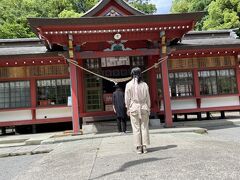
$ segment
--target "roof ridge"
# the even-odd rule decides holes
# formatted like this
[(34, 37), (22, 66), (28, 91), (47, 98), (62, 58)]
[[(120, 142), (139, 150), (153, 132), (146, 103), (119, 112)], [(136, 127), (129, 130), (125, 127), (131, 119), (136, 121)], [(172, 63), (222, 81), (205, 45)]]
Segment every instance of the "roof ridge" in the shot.
[(141, 11), (133, 7), (123, 0), (100, 0), (97, 4), (85, 13), (82, 17), (91, 17), (93, 16), (107, 5), (109, 2), (114, 1), (118, 4), (123, 8), (125, 9), (134, 15), (142, 15), (146, 14)]

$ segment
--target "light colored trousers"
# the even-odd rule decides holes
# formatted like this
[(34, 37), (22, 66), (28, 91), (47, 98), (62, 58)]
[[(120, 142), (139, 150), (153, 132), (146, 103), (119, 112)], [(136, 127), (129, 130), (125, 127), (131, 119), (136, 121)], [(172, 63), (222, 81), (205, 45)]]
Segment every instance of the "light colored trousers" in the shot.
[[(135, 147), (143, 145), (148, 145), (150, 144), (149, 135), (149, 115), (147, 111), (142, 109), (141, 114), (142, 119), (139, 118), (139, 114), (136, 112), (132, 112), (130, 113), (130, 117), (133, 133), (133, 137), (134, 145)], [(142, 143), (141, 145), (141, 141), (142, 139)]]

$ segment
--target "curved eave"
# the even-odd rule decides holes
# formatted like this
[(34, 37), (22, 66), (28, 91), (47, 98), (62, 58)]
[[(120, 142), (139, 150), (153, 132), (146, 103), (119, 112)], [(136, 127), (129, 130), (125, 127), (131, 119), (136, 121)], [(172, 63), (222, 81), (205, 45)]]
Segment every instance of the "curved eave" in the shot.
[[(81, 17), (91, 17), (98, 13), (100, 11), (109, 3), (110, 3), (111, 0), (101, 0), (101, 1), (88, 11)], [(134, 8), (125, 2), (126, 1), (120, 0), (116, 0), (114, 1), (129, 12), (133, 14), (134, 15), (145, 15), (144, 13)]]
[(205, 14), (204, 12), (196, 12), (192, 13), (170, 14), (153, 15), (135, 16), (129, 16), (107, 17), (93, 17), (71, 18), (28, 18), (28, 20), (35, 33), (37, 32), (37, 28), (52, 27), (57, 27), (78, 26), (97, 26), (102, 27), (100, 26), (123, 25), (134, 25), (138, 24), (155, 23), (166, 23), (164, 24), (172, 23), (185, 22), (183, 21), (195, 22), (199, 21)]

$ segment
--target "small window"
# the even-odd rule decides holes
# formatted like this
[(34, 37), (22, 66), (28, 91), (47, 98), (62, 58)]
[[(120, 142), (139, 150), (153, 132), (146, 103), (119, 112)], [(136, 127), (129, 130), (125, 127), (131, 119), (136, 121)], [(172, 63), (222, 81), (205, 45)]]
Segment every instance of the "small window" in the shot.
[(171, 97), (180, 97), (189, 96), (193, 96), (193, 79), (192, 72), (177, 72), (173, 73), (169, 73), (169, 77), (170, 93)]
[(70, 96), (70, 79), (53, 79), (51, 80), (38, 80), (37, 83), (37, 101), (39, 106), (56, 105), (62, 105), (67, 104), (68, 96)]
[(209, 95), (228, 94), (232, 94), (237, 93), (237, 86), (235, 72), (233, 69), (226, 69), (224, 70), (217, 70), (205, 71), (201, 71), (198, 73), (200, 84), (200, 94), (203, 95)]
[(30, 82), (28, 81), (15, 81), (11, 82), (1, 82), (0, 85), (0, 108), (19, 108), (30, 107)]

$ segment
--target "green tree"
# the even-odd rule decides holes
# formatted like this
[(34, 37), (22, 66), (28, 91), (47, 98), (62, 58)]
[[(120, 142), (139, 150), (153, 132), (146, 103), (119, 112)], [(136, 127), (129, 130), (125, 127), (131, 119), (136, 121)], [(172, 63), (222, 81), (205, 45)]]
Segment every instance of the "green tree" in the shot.
[[(0, 38), (19, 38), (34, 37), (35, 35), (31, 30), (28, 24), (27, 19), (29, 17), (58, 17), (63, 18), (76, 17), (80, 17), (84, 13), (94, 6), (99, 0), (0, 0)], [(131, 0), (131, 4), (140, 10), (146, 13), (152, 13), (156, 11), (156, 6), (148, 2), (148, 0)]]
[(171, 10), (173, 13), (184, 12), (206, 11), (206, 16), (201, 20), (203, 21), (198, 22), (196, 28), (198, 30), (213, 30), (224, 29), (239, 28), (240, 26), (239, 18), (240, 16), (240, 1), (238, 0), (174, 0), (173, 3)]
[(240, 14), (240, 1), (238, 0), (218, 0), (211, 2), (211, 4), (209, 5), (208, 12), (209, 14), (206, 20), (205, 22), (204, 20), (203, 28), (206, 29), (212, 29), (210, 30), (217, 29), (224, 29), (239, 28), (240, 26), (240, 22), (239, 18)]
[(191, 3), (191, 0), (173, 0), (173, 3), (171, 8), (171, 12), (174, 13), (182, 13), (189, 12), (190, 7)]
[(74, 18), (81, 17), (83, 13), (81, 13), (81, 14), (76, 12), (73, 10), (65, 10), (65, 9), (60, 13), (59, 13), (58, 17), (61, 18)]
[(156, 12), (157, 10), (156, 5), (155, 5), (151, 3), (149, 3), (149, 0), (129, 0), (128, 2), (134, 7), (139, 10), (147, 14), (152, 14)]
[(83, 12), (84, 13), (88, 11), (90, 9), (96, 4), (98, 3), (98, 0), (87, 0), (83, 1), (75, 0), (71, 0), (71, 1), (74, 6), (73, 8), (75, 9), (73, 10), (79, 13)]

